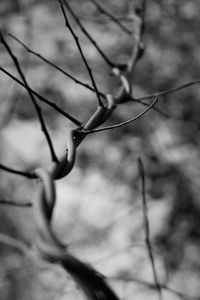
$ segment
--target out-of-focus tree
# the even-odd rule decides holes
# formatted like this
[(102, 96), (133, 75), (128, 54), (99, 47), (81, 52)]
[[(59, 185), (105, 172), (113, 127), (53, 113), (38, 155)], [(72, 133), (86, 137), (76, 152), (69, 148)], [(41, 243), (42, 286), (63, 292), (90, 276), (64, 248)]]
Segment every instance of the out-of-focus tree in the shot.
[[(1, 142), (0, 153), (1, 170), (0, 243), (1, 266), (0, 277), (0, 292), (2, 300), (15, 299), (63, 299), (67, 297), (74, 299), (81, 296), (70, 279), (66, 280), (64, 272), (54, 265), (50, 266), (41, 260), (36, 259), (30, 250), (37, 234), (32, 205), (36, 202), (38, 186), (32, 180), (5, 171), (6, 167), (17, 170), (25, 170), (29, 177), (35, 177), (34, 170), (40, 167), (47, 167), (52, 157), (56, 160), (53, 152), (49, 155), (48, 133), (52, 140), (58, 158), (69, 145), (65, 132), (81, 124), (80, 131), (72, 138), (79, 141), (81, 134), (107, 121), (102, 127), (121, 123), (144, 112), (147, 112), (134, 122), (115, 129), (89, 134), (85, 142), (78, 148), (75, 166), (71, 174), (57, 183), (57, 202), (53, 215), (53, 225), (56, 231), (63, 239), (74, 256), (90, 263), (104, 275), (121, 299), (145, 297), (152, 291), (151, 297), (186, 298), (199, 297), (199, 208), (199, 116), (199, 48), (200, 8), (198, 0), (136, 1), (99, 1), (95, 0), (51, 1), (2, 1), (0, 7), (0, 24), (3, 37), (18, 60), (22, 75), (4, 43), (0, 43), (0, 80), (1, 84), (0, 99), (0, 138)], [(106, 105), (108, 101), (110, 111), (90, 128), (85, 125), (99, 103)], [(47, 129), (46, 140), (38, 123), (37, 104), (41, 107), (43, 119)], [(143, 157), (145, 172), (138, 172), (137, 155)], [(77, 34), (86, 64), (75, 41), (72, 33)], [(22, 80), (23, 76), (33, 91), (34, 95)], [(141, 192), (140, 177), (143, 177), (143, 196)], [(30, 97), (36, 98), (36, 105), (32, 105)], [(112, 104), (112, 96), (117, 104), (116, 110)], [(67, 21), (60, 3), (64, 5)], [(95, 95), (94, 89), (100, 90), (100, 94)], [(158, 95), (158, 102), (152, 102)], [(88, 65), (93, 74), (88, 73)]]

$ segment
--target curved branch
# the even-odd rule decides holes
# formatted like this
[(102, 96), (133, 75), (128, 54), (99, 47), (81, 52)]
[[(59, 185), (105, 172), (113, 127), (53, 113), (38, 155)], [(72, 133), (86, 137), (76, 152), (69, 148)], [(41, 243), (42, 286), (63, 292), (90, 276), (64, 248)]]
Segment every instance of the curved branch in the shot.
[(139, 114), (135, 117), (132, 118), (128, 120), (118, 124), (105, 127), (97, 129), (89, 130), (85, 131), (87, 130), (82, 130), (82, 133), (90, 134), (91, 133), (103, 131), (117, 128), (121, 127), (135, 121), (140, 118), (145, 114), (155, 105), (158, 100), (158, 98), (156, 98), (150, 106), (145, 110)]

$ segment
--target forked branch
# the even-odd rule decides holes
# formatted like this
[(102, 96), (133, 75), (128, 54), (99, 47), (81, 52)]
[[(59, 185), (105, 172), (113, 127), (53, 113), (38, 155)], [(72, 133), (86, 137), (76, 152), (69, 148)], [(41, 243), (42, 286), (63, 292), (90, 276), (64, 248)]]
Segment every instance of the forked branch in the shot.
[[(67, 72), (62, 68), (52, 62), (43, 56), (41, 54), (34, 51), (28, 47), (25, 43), (20, 40), (15, 36), (13, 34), (9, 33), (8, 35), (10, 36), (16, 41), (30, 53), (34, 55), (48, 64), (59, 71), (60, 72), (72, 80), (77, 84), (81, 85), (86, 88), (93, 92), (95, 92), (95, 88), (81, 81), (69, 73)], [(105, 94), (104, 94), (101, 92), (99, 92), (99, 95), (104, 98), (105, 98)]]
[[(80, 126), (82, 123), (72, 116), (67, 113), (59, 107), (53, 102), (42, 96), (35, 91), (29, 87), (29, 88), (32, 93), (33, 94), (38, 97), (39, 100), (45, 103), (58, 112), (62, 115), (64, 116), (72, 122), (77, 125)], [(26, 89), (26, 87), (24, 83), (22, 82), (17, 78), (9, 72), (2, 67), (0, 65), (0, 70), (15, 81)]]
[(104, 14), (105, 15), (111, 20), (120, 28), (121, 28), (121, 30), (129, 35), (133, 34), (132, 33), (132, 31), (131, 31), (124, 26), (123, 23), (112, 14), (106, 10), (95, 0), (90, 0), (96, 7), (100, 13)]
[(91, 80), (93, 86), (96, 93), (99, 105), (99, 106), (103, 106), (102, 99), (101, 101), (101, 96), (99, 92), (95, 81), (93, 76), (92, 71), (89, 65), (83, 52), (78, 38), (74, 32), (74, 31), (71, 26), (69, 22), (63, 5), (62, 0), (59, 0), (59, 1), (63, 15), (65, 20), (65, 24), (67, 28), (68, 28), (74, 39), (79, 51), (83, 61), (85, 65)]
[(83, 130), (82, 132), (87, 134), (97, 132), (113, 129), (118, 128), (133, 122), (140, 118), (144, 115), (151, 109), (152, 109), (158, 100), (158, 96), (152, 103), (153, 104), (149, 105), (147, 109), (146, 109), (142, 112), (136, 116), (130, 119), (120, 123), (114, 125), (108, 126), (101, 128), (90, 130), (89, 131)]
[(0, 41), (4, 46), (8, 53), (12, 59), (15, 66), (26, 88), (32, 102), (34, 106), (37, 113), (38, 118), (41, 125), (41, 129), (43, 132), (45, 136), (47, 143), (48, 144), (52, 159), (52, 161), (57, 162), (58, 162), (58, 159), (55, 153), (55, 151), (49, 134), (45, 123), (43, 118), (40, 106), (37, 103), (29, 87), (26, 79), (19, 64), (17, 57), (15, 56), (14, 55), (8, 44), (4, 38), (0, 30)]
[(90, 41), (96, 49), (101, 56), (105, 61), (111, 68), (115, 67), (115, 65), (107, 56), (97, 43), (92, 37), (83, 25), (69, 4), (66, 0), (62, 0), (64, 4), (71, 14), (81, 29), (82, 31), (85, 35)]

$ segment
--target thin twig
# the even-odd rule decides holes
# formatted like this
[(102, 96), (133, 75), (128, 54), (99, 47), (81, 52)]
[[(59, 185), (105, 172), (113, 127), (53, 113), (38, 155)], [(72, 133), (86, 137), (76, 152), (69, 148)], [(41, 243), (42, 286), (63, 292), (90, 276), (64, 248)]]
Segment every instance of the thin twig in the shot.
[(26, 79), (22, 71), (17, 58), (12, 52), (8, 44), (4, 38), (1, 32), (0, 33), (0, 41), (4, 46), (8, 53), (12, 59), (15, 66), (19, 74), (22, 79), (32, 102), (34, 106), (37, 113), (38, 118), (41, 125), (41, 129), (43, 132), (47, 141), (51, 155), (52, 159), (52, 161), (57, 162), (58, 162), (58, 159), (55, 153), (53, 145), (49, 134), (44, 121), (41, 110), (40, 106), (37, 103), (29, 87)]
[[(31, 92), (36, 96), (37, 96), (40, 101), (45, 103), (54, 109), (62, 115), (64, 116), (72, 122), (77, 125), (80, 126), (82, 125), (82, 122), (79, 121), (75, 118), (63, 110), (59, 107), (53, 102), (39, 94), (34, 90), (30, 88)], [(12, 74), (0, 66), (0, 70), (11, 78), (19, 84), (25, 88), (26, 88), (24, 84), (17, 78)], [(141, 101), (137, 99), (134, 99), (130, 97), (126, 102), (136, 102), (144, 106), (148, 106), (148, 103)], [(155, 107), (153, 107), (153, 109), (164, 116), (164, 117), (169, 118), (169, 117), (166, 113)], [(106, 95), (102, 93), (100, 93), (101, 96), (105, 98), (106, 98)], [(91, 88), (91, 91), (95, 92), (93, 88), (91, 87), (89, 87), (89, 89)], [(125, 103), (124, 101), (123, 103)], [(121, 104), (120, 102), (119, 104)]]
[(150, 110), (155, 105), (158, 100), (158, 98), (156, 98), (150, 106), (142, 112), (135, 117), (121, 123), (105, 127), (102, 128), (85, 131), (83, 129), (82, 133), (91, 134), (89, 133), (99, 132), (101, 131), (113, 129), (121, 127), (135, 121), (140, 118)]
[(151, 282), (149, 282), (145, 280), (137, 278), (133, 276), (129, 277), (125, 276), (110, 276), (106, 277), (110, 280), (117, 281), (123, 281), (128, 283), (130, 282), (134, 282), (144, 286), (150, 289), (155, 289), (155, 284)]
[[(106, 277), (108, 280), (117, 281), (121, 281), (127, 283), (133, 282), (144, 286), (149, 289), (157, 289), (157, 288), (154, 283), (150, 282), (134, 277), (128, 277), (122, 276), (124, 277), (114, 276), (108, 276)], [(168, 286), (169, 285), (161, 284), (161, 288), (175, 295), (181, 299), (184, 300), (188, 299), (189, 300), (199, 300), (199, 297), (192, 296), (188, 295), (186, 295), (183, 293), (175, 289)]]
[[(80, 14), (79, 19), (84, 20), (86, 20), (91, 22), (98, 23), (98, 25), (102, 25), (109, 24), (110, 20), (104, 20), (104, 21), (103, 23), (101, 18), (93, 17), (86, 16), (82, 15), (81, 16)], [(119, 21), (132, 22), (132, 18), (127, 16), (128, 17), (124, 16), (119, 16), (115, 18)]]
[(87, 37), (96, 49), (105, 61), (111, 68), (114, 68), (115, 66), (115, 64), (109, 59), (98, 45), (94, 39), (93, 39), (89, 33), (85, 28), (76, 15), (69, 4), (66, 0), (62, 0), (64, 4), (67, 8), (73, 17), (74, 18), (81, 29), (82, 31)]
[[(95, 265), (105, 263), (107, 260), (111, 259), (116, 256), (122, 252), (125, 252), (127, 249), (127, 251), (133, 248), (143, 248), (145, 245), (141, 243), (132, 243), (130, 244), (125, 246), (119, 249), (113, 251), (107, 255), (96, 261), (94, 261)], [(74, 246), (74, 243), (73, 244)]]
[(146, 198), (145, 179), (145, 175), (144, 166), (141, 158), (139, 156), (138, 161), (138, 167), (141, 178), (142, 192), (142, 203), (143, 213), (144, 223), (145, 237), (145, 241), (147, 250), (152, 268), (155, 284), (159, 294), (159, 299), (162, 300), (162, 291), (161, 287), (157, 273), (155, 263), (152, 247), (150, 237), (150, 229), (148, 215), (148, 208)]
[[(102, 100), (101, 100), (99, 92), (93, 76), (92, 71), (86, 59), (81, 46), (78, 38), (74, 32), (69, 22), (63, 5), (62, 0), (58, 0), (60, 4), (63, 15), (65, 20), (65, 24), (66, 26), (69, 30), (73, 37), (78, 48), (83, 61), (85, 65), (91, 80), (93, 86), (96, 93), (99, 105), (99, 106), (103, 106)], [(65, 4), (68, 8), (68, 4), (65, 3)]]
[[(30, 53), (36, 56), (40, 59), (42, 60), (56, 69), (71, 79), (77, 84), (81, 85), (93, 92), (96, 92), (94, 88), (91, 86), (81, 81), (75, 77), (64, 70), (60, 67), (55, 64), (40, 54), (36, 52), (31, 49), (24, 43), (15, 36), (13, 34), (9, 33), (7, 34), (10, 36), (22, 46)], [(105, 94), (101, 92), (98, 93), (104, 98), (106, 98)]]
[(199, 296), (195, 296), (185, 295), (184, 293), (177, 290), (166, 285), (162, 285), (162, 288), (166, 290), (175, 295), (181, 299), (186, 300), (190, 299), (191, 300), (199, 300)]
[(25, 177), (29, 179), (34, 179), (37, 177), (34, 174), (19, 170), (13, 169), (9, 167), (2, 164), (0, 164), (0, 169), (6, 171), (10, 173), (12, 173), (16, 175), (19, 175)]
[[(79, 126), (82, 124), (82, 123), (64, 111), (60, 108), (54, 103), (46, 98), (42, 96), (35, 91), (29, 87), (30, 91), (36, 96), (37, 96), (39, 100), (45, 103), (51, 107), (64, 116), (75, 124)], [(3, 72), (15, 81), (26, 89), (26, 88), (25, 84), (2, 67), (0, 65), (0, 70)]]
[(142, 42), (142, 37), (144, 30), (144, 19), (145, 13), (146, 1), (145, 0), (141, 0), (139, 4), (137, 3), (131, 4), (134, 5), (132, 14), (133, 14), (132, 18), (133, 18), (134, 29), (133, 38), (133, 42), (132, 53), (127, 65), (127, 70), (130, 84), (131, 84), (133, 75), (134, 68), (136, 64), (144, 50), (144, 46)]
[[(130, 96), (131, 97), (126, 97), (126, 99), (125, 100), (120, 102), (119, 104), (121, 104), (129, 102), (129, 103), (131, 102), (135, 102), (144, 106), (148, 106), (148, 103), (142, 100), (139, 100), (134, 98)], [(152, 109), (157, 112), (159, 113), (166, 118), (169, 119), (170, 117), (167, 113), (162, 111), (161, 109), (154, 107)], [(154, 98), (156, 98), (155, 96)]]
[(96, 7), (100, 13), (101, 13), (107, 16), (120, 28), (125, 32), (130, 35), (133, 33), (123, 25), (116, 17), (106, 10), (97, 2), (95, 1), (97, 0), (90, 0)]
[(141, 0), (140, 2), (136, 1), (130, 1), (130, 12), (131, 12), (133, 27), (134, 25), (132, 36), (132, 51), (130, 57), (127, 62), (125, 70), (123, 70), (125, 74), (121, 78), (125, 77), (126, 86), (127, 84), (128, 88), (127, 90), (125, 85), (119, 88), (119, 94), (117, 98), (117, 103), (122, 103), (126, 102), (130, 100), (132, 94), (133, 84), (133, 74), (135, 66), (137, 62), (141, 57), (144, 52), (144, 46), (142, 41), (142, 37), (144, 29), (144, 16), (145, 12), (146, 2), (145, 0)]
[(143, 100), (150, 99), (155, 97), (162, 96), (175, 92), (190, 86), (200, 83), (200, 79), (196, 79), (196, 80), (191, 81), (182, 85), (178, 86), (177, 87), (166, 90), (159, 92), (158, 92), (148, 95), (136, 98), (133, 100)]
[(32, 203), (30, 202), (21, 203), (9, 200), (1, 199), (0, 200), (0, 205), (5, 205), (19, 207), (28, 207), (26, 208), (32, 207)]
[(24, 243), (18, 240), (3, 233), (0, 233), (0, 243), (3, 243), (10, 246), (15, 248), (24, 254), (28, 256), (30, 256), (29, 251), (30, 253), (30, 250), (28, 246)]
[[(75, 83), (79, 84), (83, 86), (93, 92), (95, 92), (94, 88), (91, 86), (79, 80), (61, 68), (44, 57), (40, 54), (36, 52), (31, 49), (24, 43), (11, 33), (8, 33), (8, 35), (14, 39), (30, 53), (36, 56), (47, 63), (48, 64), (55, 68), (62, 73), (70, 78), (75, 81)], [(54, 108), (69, 119), (75, 124), (77, 125), (81, 125), (81, 122), (80, 122), (73, 117), (68, 114), (62, 110), (58, 107), (56, 105), (48, 100), (46, 102), (46, 99), (43, 101), (44, 98), (40, 95), (35, 92), (35, 91), (31, 89), (32, 93), (34, 93), (39, 99), (48, 104)], [(139, 99), (134, 99), (130, 97), (131, 98), (127, 101), (134, 101), (145, 106), (148, 106), (148, 104)], [(153, 109), (155, 110), (164, 116), (168, 118), (170, 117), (165, 113), (163, 112), (159, 109), (154, 107)], [(14, 76), (6, 71), (2, 68), (0, 66), (0, 70), (7, 72), (7, 74), (15, 80), (16, 80)], [(106, 95), (104, 93), (100, 92), (98, 93), (104, 98), (106, 98)], [(19, 83), (24, 86), (23, 84), (19, 82), (19, 79), (18, 82)]]

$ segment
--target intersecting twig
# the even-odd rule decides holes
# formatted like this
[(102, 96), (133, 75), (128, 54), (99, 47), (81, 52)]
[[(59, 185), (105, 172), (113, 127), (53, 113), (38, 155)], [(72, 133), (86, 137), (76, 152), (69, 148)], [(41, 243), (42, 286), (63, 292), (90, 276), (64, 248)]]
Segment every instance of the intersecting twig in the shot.
[(63, 15), (65, 20), (65, 24), (66, 26), (69, 30), (73, 37), (78, 48), (83, 61), (85, 65), (91, 80), (93, 86), (96, 93), (99, 105), (99, 106), (103, 106), (103, 105), (98, 89), (93, 76), (92, 71), (86, 59), (81, 46), (78, 38), (74, 32), (69, 22), (63, 5), (62, 0), (58, 0), (60, 4)]
[[(76, 83), (81, 85), (93, 92), (95, 93), (95, 91), (93, 87), (79, 80), (78, 79), (67, 72), (60, 67), (53, 63), (49, 60), (44, 57), (40, 54), (36, 52), (31, 49), (24, 43), (15, 36), (12, 33), (7, 34), (11, 37), (27, 50), (30, 53), (36, 56), (62, 73), (73, 80)], [(46, 99), (39, 94), (35, 92), (35, 91), (31, 89), (32, 93), (37, 96), (40, 100), (46, 103), (65, 116), (75, 124), (77, 125), (81, 125), (81, 122), (80, 122), (73, 117), (62, 110), (55, 104), (49, 100)], [(138, 102), (138, 103), (143, 105), (144, 106), (148, 106), (148, 104), (141, 99), (135, 99), (130, 97), (126, 99), (129, 101), (125, 101), (123, 102), (133, 101)], [(5, 68), (0, 67), (0, 70), (7, 74), (9, 76), (20, 84), (24, 86), (25, 87), (22, 82), (21, 82), (10, 73), (4, 69)], [(168, 118), (168, 116), (163, 112), (159, 109), (155, 107), (153, 107), (153, 109), (164, 116)], [(100, 96), (104, 98), (105, 100), (106, 96), (103, 92), (99, 92)]]
[[(80, 126), (82, 123), (70, 115), (60, 108), (54, 103), (46, 98), (42, 96), (35, 91), (29, 87), (28, 89), (36, 96), (37, 96), (40, 101), (45, 103), (51, 107), (64, 116), (72, 122), (77, 125)], [(9, 72), (2, 67), (0, 65), (0, 70), (11, 78), (26, 89), (27, 89), (24, 83), (22, 82), (17, 78)]]
[[(10, 36), (22, 46), (30, 53), (36, 56), (40, 59), (42, 60), (56, 69), (71, 79), (77, 84), (81, 85), (93, 92), (96, 92), (94, 88), (88, 84), (85, 83), (81, 81), (69, 73), (67, 72), (63, 69), (46, 58), (40, 54), (36, 52), (31, 49), (24, 43), (15, 36), (13, 34), (9, 33), (8, 35)], [(99, 92), (100, 96), (104, 97), (105, 99), (105, 94), (101, 92)]]
[[(153, 108), (152, 106), (152, 109), (164, 117), (168, 119), (169, 117), (169, 115), (165, 112), (164, 112), (160, 109), (154, 106)], [(138, 100), (131, 97), (130, 96), (130, 100), (126, 102), (132, 101), (136, 101), (135, 102), (144, 106), (148, 106), (148, 103), (143, 100)], [(152, 96), (151, 100), (153, 98)], [(158, 95), (157, 97), (159, 97)], [(155, 96), (154, 98), (156, 98)]]
[(121, 23), (119, 19), (118, 19), (112, 14), (106, 10), (95, 0), (90, 0), (96, 7), (100, 13), (104, 14), (105, 15), (111, 19), (115, 24), (125, 32), (130, 35), (133, 33), (128, 29)]
[(79, 19), (74, 12), (69, 4), (66, 0), (62, 0), (64, 4), (71, 14), (76, 21), (79, 26), (83, 32), (93, 45), (105, 61), (111, 68), (115, 67), (115, 65), (105, 54), (96, 42), (91, 36), (89, 33), (80, 21)]
[(140, 118), (150, 110), (155, 105), (158, 100), (158, 98), (156, 98), (151, 105), (149, 105), (147, 109), (146, 109), (142, 112), (136, 116), (126, 121), (122, 122), (121, 123), (109, 126), (108, 126), (101, 128), (90, 130), (82, 130), (83, 133), (88, 133), (86, 134), (97, 132), (113, 129), (121, 127), (135, 121)]
[[(149, 282), (145, 280), (140, 279), (135, 277), (127, 277), (111, 276), (106, 277), (110, 280), (117, 281), (121, 281), (125, 283), (128, 283), (133, 282), (141, 285), (149, 289), (153, 289), (151, 290), (157, 289), (157, 288), (153, 282)], [(162, 289), (167, 291), (174, 295), (183, 300), (199, 300), (199, 298), (197, 295), (196, 297), (194, 296), (187, 295), (167, 285), (163, 284), (160, 285)]]
[[(195, 85), (200, 83), (200, 79), (196, 79), (179, 86), (169, 89), (158, 92), (144, 96), (138, 97), (137, 98), (131, 97), (127, 98), (125, 102), (134, 101), (140, 103), (144, 105), (148, 105), (142, 100), (146, 100), (176, 92), (182, 89), (186, 88), (190, 86)], [(24, 43), (12, 34), (10, 33), (8, 34), (24, 47), (26, 48), (26, 50), (44, 61), (54, 67), (61, 72), (70, 78), (75, 81), (75, 83), (79, 84), (92, 91), (93, 92), (95, 92), (94, 88), (91, 86), (79, 80), (70, 74), (47, 59), (42, 56), (41, 54), (37, 53), (31, 49)], [(56, 109), (56, 104), (52, 103), (52, 105), (47, 102), (46, 103), (51, 106), (55, 105), (54, 109), (55, 109), (68, 118), (69, 117), (64, 114), (68, 114), (63, 111), (63, 112), (60, 111), (61, 109), (57, 107)], [(4, 68), (0, 67), (0, 70), (6, 73), (15, 80), (13, 75), (6, 71)], [(41, 96), (31, 89), (32, 93), (34, 93), (38, 98), (43, 96)], [(104, 98), (106, 97), (104, 93), (100, 92), (98, 93)], [(159, 112), (164, 114), (163, 112), (157, 109), (155, 109)], [(23, 83), (18, 80), (19, 84), (23, 85)]]
[(144, 223), (145, 237), (145, 241), (149, 257), (152, 268), (155, 284), (159, 294), (159, 299), (162, 300), (162, 292), (161, 285), (159, 281), (158, 275), (156, 270), (155, 261), (151, 244), (150, 237), (150, 231), (148, 215), (148, 208), (146, 199), (145, 180), (145, 175), (144, 166), (141, 158), (139, 156), (138, 161), (138, 167), (141, 178), (142, 192), (142, 203), (143, 213)]
[[(77, 125), (80, 126), (82, 125), (82, 122), (78, 121), (77, 119), (66, 112), (59, 107), (53, 102), (37, 93), (37, 92), (30, 88), (29, 88), (34, 95), (37, 96), (40, 101), (45, 103), (54, 109), (62, 115), (64, 116), (72, 122)], [(17, 78), (12, 74), (0, 66), (0, 70), (11, 78), (19, 84), (25, 88), (27, 87)], [(130, 97), (129, 101), (134, 101), (144, 106), (148, 106), (148, 104), (139, 99), (134, 99)], [(168, 118), (168, 115), (167, 115), (159, 109), (155, 107), (151, 108), (153, 109), (164, 116)], [(93, 88), (91, 86), (82, 84), (85, 85), (83, 86), (94, 92), (95, 92)], [(106, 98), (106, 95), (101, 92), (100, 91), (100, 95), (104, 98)], [(152, 98), (154, 97), (149, 97)]]
[(22, 71), (17, 58), (12, 52), (8, 44), (4, 38), (1, 32), (0, 33), (0, 41), (4, 46), (8, 53), (12, 59), (14, 64), (15, 65), (18, 72), (23, 81), (31, 100), (34, 106), (36, 111), (41, 125), (41, 129), (43, 132), (47, 141), (51, 155), (52, 159), (52, 161), (57, 162), (58, 162), (58, 159), (55, 153), (55, 151), (49, 134), (44, 121), (41, 110), (40, 106), (37, 103), (29, 87), (26, 79)]
[[(119, 77), (123, 93), (116, 99), (111, 95), (106, 96), (98, 91), (92, 72), (82, 51), (81, 45), (68, 20), (63, 5), (63, 1), (65, 5), (71, 13), (85, 34), (93, 43), (98, 51), (102, 54), (98, 49), (100, 49), (80, 22), (72, 10), (67, 1), (63, 0), (59, 0), (61, 8), (67, 27), (72, 34), (91, 79), (93, 87), (85, 84), (68, 75), (67, 76), (96, 93), (99, 105), (88, 121), (83, 124), (75, 119), (74, 123), (80, 127), (68, 130), (67, 135), (67, 149), (59, 163), (50, 145), (52, 157), (54, 162), (49, 165), (47, 169), (41, 168), (33, 171), (31, 174), (21, 171), (14, 170), (0, 164), (0, 168), (9, 172), (31, 178), (40, 178), (39, 185), (39, 194), (34, 203), (37, 231), (37, 237), (36, 244), (38, 249), (47, 260), (61, 264), (64, 268), (79, 284), (85, 292), (89, 299), (98, 300), (118, 300), (118, 298), (109, 286), (104, 277), (86, 263), (79, 260), (68, 252), (68, 250), (58, 239), (52, 229), (51, 221), (56, 200), (55, 193), (55, 185), (54, 181), (67, 175), (73, 168), (76, 156), (76, 149), (86, 136), (89, 133), (117, 128), (123, 126), (136, 120), (141, 117), (155, 105), (158, 100), (157, 97), (148, 108), (135, 117), (118, 124), (98, 129), (96, 128), (103, 124), (111, 115), (118, 104), (126, 102), (128, 96), (131, 96), (131, 84), (134, 67), (142, 52), (143, 46), (141, 42), (144, 25), (145, 0), (142, 0), (142, 7), (135, 7), (133, 19), (136, 20), (134, 42), (132, 55), (125, 70), (114, 68)], [(153, 273), (154, 280), (154, 284), (150, 283), (146, 285), (158, 291), (160, 299), (162, 299), (162, 288), (167, 289), (165, 285), (161, 284), (157, 274), (153, 252), (150, 237), (150, 232), (148, 214), (148, 210), (145, 192), (145, 175), (144, 168), (141, 158), (138, 161), (142, 185), (142, 203), (145, 234), (145, 242)], [(13, 76), (8, 75), (25, 87), (33, 102), (38, 113), (42, 126), (45, 124), (40, 114), (40, 108), (34, 98), (33, 94), (46, 103), (40, 95), (30, 89), (21, 70), (17, 59), (13, 54), (3, 37), (0, 35), (2, 44), (3, 43), (14, 62), (23, 82), (20, 81)], [(30, 52), (57, 69), (66, 75), (65, 71), (55, 65), (39, 54), (33, 51), (15, 37), (12, 37)], [(2, 204), (15, 205), (15, 202), (3, 200)], [(104, 96), (107, 102), (105, 107), (100, 99)], [(108, 62), (112, 68), (115, 67), (112, 62)], [(0, 68), (4, 73), (9, 74), (8, 72)], [(69, 119), (74, 120), (70, 115)], [(15, 246), (20, 249), (20, 245)], [(129, 81), (127, 86), (125, 84)]]

